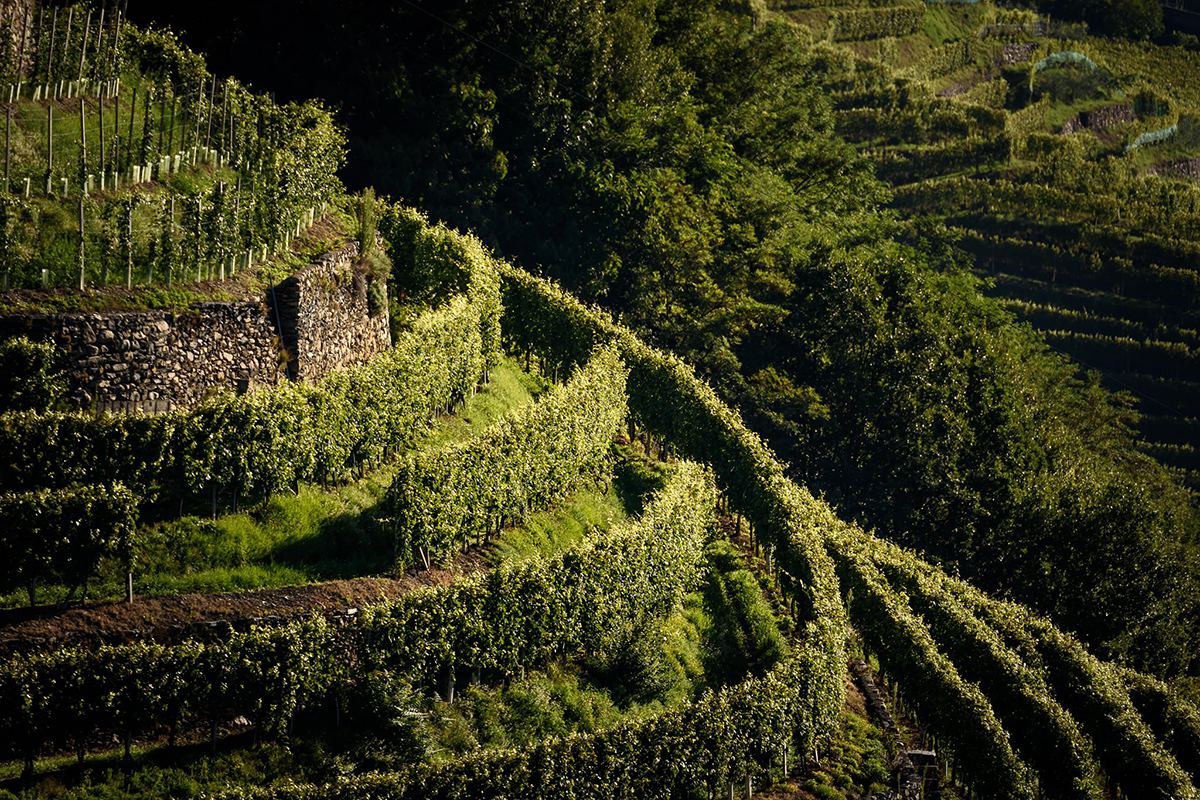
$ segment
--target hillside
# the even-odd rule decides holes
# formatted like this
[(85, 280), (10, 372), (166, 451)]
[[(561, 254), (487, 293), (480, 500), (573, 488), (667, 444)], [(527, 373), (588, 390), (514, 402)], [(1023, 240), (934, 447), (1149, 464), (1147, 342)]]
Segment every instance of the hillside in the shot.
[[(1073, 352), (1118, 380), (1175, 408), (1189, 392), (1186, 305), (1194, 181), (1142, 174), (1157, 155), (1190, 153), (1178, 138), (1125, 151), (1123, 145), (1187, 117), (1194, 106), (1190, 40), (1161, 45), (1087, 35), (1084, 23), (1119, 34), (1152, 4), (1096, 4), (1094, 11), (1051, 8), (1052, 27), (1037, 25), (1039, 11), (1002, 9), (986, 3), (779, 6), (673, 2), (582, 6), (503, 4), (483, 13), (470, 4), (446, 3), (437, 11), (347, 3), (335, 24), (317, 3), (301, 3), (270, 19), (223, 6), (220, 31), (182, 9), (142, 12), (178, 23), (220, 63), (234, 64), (250, 39), (278, 56), (236, 67), (299, 97), (316, 93), (340, 107), (354, 157), (346, 174), (478, 234), (491, 248), (607, 308), (649, 341), (688, 359), (789, 465), (789, 475), (833, 503), (843, 515), (936, 559), (993, 592), (1034, 605), (1109, 655), (1166, 675), (1196, 674), (1197, 521), (1187, 479), (1146, 455), (1186, 468), (1187, 419), (1144, 404), (1141, 429), (1128, 400), (1062, 357)], [(1051, 133), (1076, 112), (1048, 100), (996, 92), (1031, 75), (1097, 82), (1097, 90), (1161, 114), (1120, 124), (1120, 141)], [(1114, 302), (1066, 301), (1068, 260), (1092, 277), (1079, 290)], [(1040, 60), (1073, 47), (1094, 53), (1088, 64)], [(1007, 309), (1044, 321), (1046, 336), (1031, 336)], [(1001, 263), (1006, 252), (1041, 271), (1025, 277)], [(1005, 68), (991, 63), (1006, 48), (1024, 58)], [(972, 92), (939, 98), (956, 81)], [(1077, 97), (1078, 112), (1100, 101)], [(985, 298), (1003, 290), (1007, 306)], [(1007, 292), (1016, 279), (1029, 293)]]
[[(1104, 381), (1170, 390), (1181, 405), (1191, 392), (1188, 298), (1198, 189), (1170, 171), (1194, 156), (1192, 40), (1158, 30), (1157, 5), (1118, 1), (1020, 11), (979, 3), (659, 3), (373, 5), (297, 3), (277, 18), (244, 8), (213, 9), (215, 58), (243, 59), (248, 76), (336, 105), (279, 106), (311, 117), (326, 144), (349, 122), (347, 181), (358, 175), (480, 235), (458, 232), (399, 201), (342, 193), (326, 163), (293, 163), (284, 196), (319, 169), (342, 236), (380, 244), (376, 280), (388, 273), (393, 346), (355, 367), (240, 394), (221, 392), (167, 414), (106, 416), (58, 409), (47, 344), (4, 343), (20, 386), (0, 420), (5, 603), (36, 608), (0, 618), (0, 776), (17, 796), (428, 797), (708, 797), (773, 788), (776, 797), (879, 797), (888, 782), (917, 780), (905, 743), (867, 730), (846, 670), (875, 675), (915, 740), (932, 746), (948, 797), (1195, 798), (1200, 774), (1198, 521), (1180, 429), (1137, 414)], [(230, 234), (275, 237), (259, 273), (272, 284), (292, 266), (290, 215), (244, 226), (234, 211)], [(205, 290), (190, 278), (226, 263), (221, 249), (190, 253), (181, 296)], [(147, 266), (161, 262), (174, 220), (148, 224)], [(295, 141), (260, 136), (259, 165), (287, 162)], [(105, 604), (70, 605), (88, 591), (135, 600), (106, 620)], [(181, 47), (176, 58), (216, 85), (204, 62)], [(1109, 369), (1089, 375), (1058, 350)], [(272, 58), (245, 59), (248, 41)]]

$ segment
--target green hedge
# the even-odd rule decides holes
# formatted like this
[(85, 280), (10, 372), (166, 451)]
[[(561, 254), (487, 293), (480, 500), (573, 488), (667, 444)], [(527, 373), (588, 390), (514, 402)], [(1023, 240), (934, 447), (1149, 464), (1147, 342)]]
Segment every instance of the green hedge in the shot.
[(462, 759), (395, 772), (353, 777), (322, 785), (287, 785), (269, 789), (232, 791), (229, 798), (279, 798), (283, 800), (379, 800), (578, 800), (583, 797), (610, 800), (654, 800), (723, 796), (729, 783), (741, 784), (745, 775), (759, 776), (771, 765), (781, 765), (785, 748), (794, 749), (793, 741), (803, 741), (814, 723), (806, 690), (814, 679), (803, 659), (793, 659), (764, 676), (715, 693), (710, 693), (686, 708), (590, 734), (552, 738), (525, 749), (484, 751)]
[(858, 40), (888, 37), (904, 37), (916, 32), (924, 25), (925, 9), (923, 4), (917, 7), (909, 6), (899, 6), (876, 8), (844, 9), (833, 12), (834, 37), (839, 40)]
[(964, 604), (999, 633), (1032, 664), (1040, 665), (1056, 698), (1072, 715), (1092, 739), (1096, 754), (1106, 773), (1129, 798), (1197, 798), (1196, 789), (1176, 760), (1158, 741), (1131, 701), (1119, 668), (1101, 661), (1088, 653), (1078, 641), (1022, 607), (993, 600), (962, 581), (948, 581), (948, 585)]
[(19, 587), (27, 588), (31, 605), (35, 603), (35, 591), (38, 584), (59, 583), (74, 587), (84, 585), (92, 577), (105, 556), (116, 555), (128, 564), (132, 561), (137, 515), (137, 497), (121, 483), (72, 487), (65, 489), (0, 494), (0, 591), (7, 592)]
[(849, 608), (853, 622), (867, 643), (904, 688), (905, 694), (922, 718), (953, 751), (957, 765), (979, 796), (1007, 799), (1036, 797), (1033, 777), (1027, 766), (1018, 759), (989, 700), (978, 687), (965, 681), (948, 657), (939, 650), (928, 628), (909, 606), (906, 597), (892, 589), (861, 549), (862, 533), (851, 530), (830, 534), (828, 539), (844, 588), (850, 597)]
[(626, 371), (613, 347), (600, 349), (564, 386), (556, 388), (540, 401), (510, 413), (478, 437), (442, 448), (423, 450), (406, 458), (392, 486), (396, 554), (400, 565), (410, 563), (415, 552), (428, 564), (431, 558), (447, 556), (470, 541), (473, 534), (480, 539), (500, 529), (503, 518), (521, 515), (531, 508), (543, 507), (585, 481), (597, 481), (606, 473), (611, 442), (626, 418), (625, 386)]
[(349, 627), (334, 630), (323, 619), (234, 633), (227, 641), (166, 646), (146, 643), (15, 656), (0, 667), (0, 752), (32, 761), (47, 745), (84, 747), (99, 734), (186, 730), (204, 720), (217, 724), (244, 714), (266, 733), (283, 732), (297, 709), (344, 690), (355, 676), (383, 667), (397, 672), (416, 685), (431, 686), (454, 665), (508, 675), (545, 662), (550, 656), (598, 646), (615, 623), (645, 615), (666, 616), (699, 581), (703, 549), (713, 530), (716, 493), (709, 471), (684, 462), (638, 521), (547, 561), (537, 559), (445, 587), (418, 591), (368, 609)]
[(978, 685), (990, 700), (997, 715), (1011, 734), (1016, 753), (1037, 770), (1039, 790), (1045, 798), (1075, 798), (1079, 800), (1098, 800), (1104, 793), (1090, 743), (1073, 718), (1056, 702), (1042, 676), (1006, 645), (999, 635), (972, 614), (941, 583), (941, 574), (895, 546), (872, 537), (856, 543), (895, 586), (907, 594), (912, 610), (924, 621), (941, 651), (949, 657), (964, 679)]

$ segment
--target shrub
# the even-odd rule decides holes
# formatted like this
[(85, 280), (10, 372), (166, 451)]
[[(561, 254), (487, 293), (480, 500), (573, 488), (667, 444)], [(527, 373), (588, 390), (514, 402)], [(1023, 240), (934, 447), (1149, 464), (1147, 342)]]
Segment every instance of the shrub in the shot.
[(34, 342), (22, 335), (0, 342), (0, 411), (47, 411), (56, 406), (65, 389), (65, 383), (61, 374), (55, 370), (56, 353), (53, 344), (46, 342)]

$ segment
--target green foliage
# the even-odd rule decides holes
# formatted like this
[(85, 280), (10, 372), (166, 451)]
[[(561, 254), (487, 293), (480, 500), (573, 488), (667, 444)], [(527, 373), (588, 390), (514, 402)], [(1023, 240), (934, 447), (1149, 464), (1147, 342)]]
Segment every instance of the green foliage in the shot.
[(315, 386), (288, 384), (249, 396), (218, 395), (192, 411), (145, 417), (105, 417), (60, 413), (11, 413), (0, 416), (0, 451), (6, 456), (1, 473), (6, 486), (62, 486), (114, 477), (143, 492), (157, 485), (198, 491), (215, 486), (220, 490), (258, 497), (290, 488), (296, 482), (336, 479), (357, 464), (381, 459), (387, 449), (402, 445), (427, 427), (432, 411), (453, 407), (470, 393), (496, 355), (485, 338), (498, 328), (499, 294), (494, 275), (474, 278), (468, 296), (457, 296), (440, 309), (421, 316), (390, 350), (362, 366), (328, 376)]
[[(351, 627), (337, 632), (321, 618), (272, 628), (260, 627), (215, 643), (188, 642), (170, 647), (145, 643), (15, 657), (0, 665), (0, 752), (32, 760), (46, 747), (73, 738), (82, 750), (97, 732), (139, 733), (161, 725), (181, 728), (205, 719), (219, 724), (244, 714), (265, 734), (282, 735), (297, 710), (334, 692), (352, 692), (358, 681), (382, 669), (411, 684), (430, 683), (456, 664), (508, 675), (581, 647), (598, 651), (627, 618), (667, 615), (698, 582), (703, 548), (713, 522), (715, 494), (710, 473), (695, 465), (681, 465), (675, 477), (637, 523), (547, 561), (534, 560), (443, 588), (420, 591), (368, 608)], [(377, 732), (393, 713), (378, 704), (403, 703), (402, 690), (390, 677), (380, 685), (364, 684), (359, 708)]]
[(787, 643), (754, 575), (746, 569), (736, 549), (726, 541), (711, 543), (705, 552), (709, 576), (704, 588), (705, 605), (713, 623), (708, 635), (712, 650), (707, 657), (706, 675), (710, 684), (717, 687), (737, 684), (751, 676), (760, 677), (789, 655)]
[(923, 3), (913, 6), (900, 6), (876, 8), (855, 8), (836, 11), (834, 16), (835, 34), (836, 38), (842, 40), (857, 40), (879, 38), (886, 36), (903, 37), (920, 30), (924, 23), (926, 11)]
[(60, 489), (0, 494), (0, 519), (5, 520), (0, 536), (0, 563), (5, 564), (0, 576), (0, 592), (7, 592), (19, 586), (27, 588), (30, 604), (35, 605), (36, 585), (57, 582), (73, 587), (84, 585), (94, 576), (102, 559), (112, 554), (128, 565), (134, 558), (136, 545), (137, 497), (120, 483)]
[(344, 778), (326, 785), (298, 784), (261, 791), (241, 789), (230, 797), (325, 798), (487, 798), (501, 796), (522, 800), (535, 798), (556, 800), (600, 793), (609, 798), (686, 797), (711, 795), (750, 773), (762, 771), (798, 733), (809, 731), (813, 723), (806, 694), (809, 677), (805, 663), (791, 659), (765, 676), (706, 696), (680, 711), (665, 713), (647, 720), (627, 722), (595, 733), (552, 738), (520, 749), (484, 751), (457, 760), (390, 773)]
[(374, 190), (371, 186), (361, 192), (358, 200), (359, 244), (359, 252), (360, 258), (369, 258), (376, 245), (376, 234), (379, 221), (379, 211)]
[(1155, 678), (1126, 669), (1123, 673), (1123, 678), (1131, 700), (1158, 740), (1164, 744), (1185, 771), (1191, 775), (1194, 784), (1200, 777), (1200, 710), (1183, 698), (1179, 690)]
[(3, 340), (0, 344), (0, 413), (12, 411), (49, 411), (55, 407), (66, 388), (63, 376), (56, 370), (57, 356), (53, 343), (47, 342), (35, 343), (22, 335)]
[(391, 492), (395, 505), (395, 549), (400, 565), (408, 564), (418, 553), (424, 562), (445, 557), (470, 542), (473, 534), (481, 539), (502, 527), (502, 518), (526, 514), (531, 508), (543, 507), (586, 481), (597, 482), (606, 472), (610, 441), (625, 420), (625, 371), (613, 347), (599, 351), (562, 388), (553, 390), (537, 403), (512, 413), (478, 437), (447, 448), (425, 450), (408, 457), (400, 468)]
[(678, 359), (651, 348), (551, 284), (511, 268), (504, 271), (504, 329), (512, 347), (535, 352), (543, 359), (567, 365), (581, 363), (597, 343), (612, 338), (621, 346), (623, 359), (630, 370), (628, 386), (630, 409), (642, 425), (672, 442), (685, 455), (712, 465), (718, 481), (733, 502), (753, 523), (758, 535), (774, 546), (785, 592), (795, 598), (803, 626), (804, 643), (797, 657), (813, 669), (810, 687), (816, 732), (832, 727), (842, 705), (846, 620), (832, 566), (820, 543), (825, 527), (838, 524), (829, 509), (790, 482), (762, 442)]
[(353, 750), (360, 765), (367, 769), (387, 769), (423, 761), (427, 758), (433, 745), (428, 729), (422, 723), (424, 703), (408, 684), (389, 672), (375, 671), (357, 677), (349, 687), (346, 700), (347, 727), (351, 728), (356, 741)]
[(934, 726), (957, 755), (960, 767), (975, 790), (997, 798), (1035, 797), (1035, 783), (1028, 767), (1018, 759), (988, 697), (975, 685), (964, 680), (952, 661), (938, 648), (927, 626), (916, 616), (903, 595), (893, 591), (876, 567), (863, 555), (840, 543), (838, 538), (851, 539), (857, 531), (833, 529), (829, 540), (840, 578), (850, 599), (848, 606), (852, 620), (872, 651), (878, 653), (890, 672), (905, 689), (922, 720)]
[(1065, 19), (1083, 20), (1094, 33), (1136, 40), (1143, 40), (1156, 37), (1163, 32), (1163, 17), (1161, 4), (1152, 0), (1042, 0), (1036, 4), (1041, 8)]
[(914, 557), (882, 541), (863, 537), (862, 541), (835, 540), (833, 546), (857, 550), (880, 569), (892, 583), (906, 593), (913, 611), (923, 619), (941, 651), (951, 659), (965, 680), (978, 684), (992, 703), (998, 717), (1012, 734), (1013, 748), (1037, 771), (1039, 789), (1045, 796), (1084, 799), (1102, 797), (1102, 784), (1089, 742), (1069, 714), (1055, 701), (1042, 676), (1005, 645), (1001, 637), (959, 603), (943, 585), (937, 572), (920, 564)]
[(1119, 669), (1094, 657), (1072, 637), (1022, 607), (992, 600), (960, 580), (948, 584), (964, 604), (997, 631), (1027, 662), (1039, 664), (1056, 698), (1092, 740), (1096, 755), (1105, 771), (1124, 791), (1182, 797), (1196, 797), (1196, 790), (1178, 763), (1155, 737), (1132, 703)]

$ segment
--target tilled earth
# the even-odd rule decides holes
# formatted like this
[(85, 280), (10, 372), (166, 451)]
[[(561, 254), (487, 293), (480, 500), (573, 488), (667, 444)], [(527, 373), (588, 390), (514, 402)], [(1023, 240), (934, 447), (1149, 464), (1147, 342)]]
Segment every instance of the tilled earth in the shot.
[(398, 578), (368, 577), (242, 593), (176, 595), (156, 597), (136, 597), (132, 603), (106, 600), (61, 607), (52, 606), (0, 610), (0, 656), (78, 645), (91, 646), (143, 640), (170, 643), (186, 639), (223, 637), (231, 630), (243, 630), (255, 624), (276, 624), (321, 614), (340, 622), (353, 617), (363, 607), (399, 596), (422, 587), (446, 585), (489, 568), (483, 551), (476, 548), (461, 554), (449, 568), (411, 569)]

